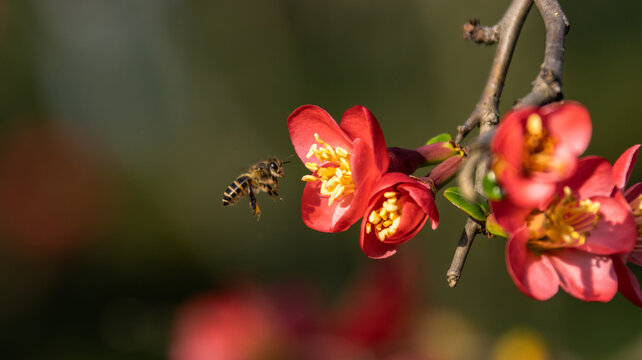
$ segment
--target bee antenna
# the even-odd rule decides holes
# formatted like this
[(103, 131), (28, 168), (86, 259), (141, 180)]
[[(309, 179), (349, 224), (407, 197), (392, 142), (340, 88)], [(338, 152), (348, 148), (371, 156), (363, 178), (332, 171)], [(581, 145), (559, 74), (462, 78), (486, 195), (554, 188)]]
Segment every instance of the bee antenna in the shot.
[(292, 162), (289, 160), (285, 160), (287, 161), (282, 161), (282, 164), (286, 164)]

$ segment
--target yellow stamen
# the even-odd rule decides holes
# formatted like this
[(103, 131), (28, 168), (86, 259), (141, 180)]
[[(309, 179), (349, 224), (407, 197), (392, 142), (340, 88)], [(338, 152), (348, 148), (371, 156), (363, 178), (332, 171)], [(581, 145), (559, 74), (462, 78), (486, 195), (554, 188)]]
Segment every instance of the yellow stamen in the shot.
[[(638, 244), (638, 248), (642, 247), (642, 244), (640, 244), (640, 238), (642, 238), (642, 193), (636, 198), (630, 202), (630, 205), (637, 225), (638, 233)], [(642, 251), (642, 249), (638, 249), (638, 251)]]
[(318, 164), (311, 162), (306, 162), (305, 164), (306, 168), (313, 172), (318, 170)]
[(316, 143), (312, 144), (307, 154), (307, 158), (314, 156), (318, 159), (318, 163), (312, 162), (308, 162), (304, 165), (315, 175), (307, 175), (302, 178), (303, 181), (311, 182), (314, 181), (321, 181), (320, 194), (328, 197), (328, 206), (332, 206), (335, 201), (354, 192), (354, 186), (351, 169), (350, 158), (351, 154), (345, 149), (336, 146), (336, 148), (322, 140), (316, 132), (314, 136)]
[(369, 234), (374, 226), (375, 235), (380, 241), (385, 242), (387, 238), (391, 237), (396, 233), (401, 222), (401, 206), (399, 205), (403, 198), (400, 193), (391, 191), (383, 194), (384, 199), (379, 208), (372, 210), (367, 220), (366, 227), (366, 233)]
[(543, 122), (541, 117), (537, 114), (531, 114), (526, 121), (523, 150), (523, 171), (528, 175), (534, 172), (562, 172), (567, 165), (555, 156), (555, 151), (556, 139), (548, 133), (547, 129), (543, 127)]
[(564, 187), (564, 197), (553, 202), (548, 209), (543, 212), (536, 211), (527, 217), (527, 223), (530, 236), (528, 243), (530, 249), (539, 252), (558, 249), (568, 247), (576, 247), (585, 243), (587, 237), (596, 226), (599, 219), (599, 215), (600, 203), (585, 199), (578, 201), (569, 187)]

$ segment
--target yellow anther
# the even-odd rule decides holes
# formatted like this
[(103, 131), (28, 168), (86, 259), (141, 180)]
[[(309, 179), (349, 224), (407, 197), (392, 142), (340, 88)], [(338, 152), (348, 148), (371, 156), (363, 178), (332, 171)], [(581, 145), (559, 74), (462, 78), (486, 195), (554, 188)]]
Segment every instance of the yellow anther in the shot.
[(335, 148), (321, 139), (318, 133), (314, 133), (314, 137), (317, 143), (312, 144), (307, 155), (308, 158), (314, 155), (323, 166), (313, 162), (306, 163), (306, 167), (311, 171), (315, 172), (315, 180), (311, 177), (305, 177), (301, 179), (307, 181), (321, 181), (320, 194), (328, 197), (328, 206), (331, 206), (335, 201), (343, 196), (348, 195), (354, 192), (354, 186), (350, 164), (350, 155), (347, 150), (340, 148)]
[(386, 209), (387, 212), (393, 212), (397, 210), (398, 210), (398, 206), (390, 203), (391, 202), (385, 202), (381, 205)]
[(373, 227), (374, 227), (376, 237), (382, 242), (396, 233), (401, 222), (401, 209), (400, 205), (403, 198), (398, 198), (401, 193), (390, 191), (383, 194), (385, 201), (381, 202), (381, 207), (377, 209), (372, 210), (367, 220), (366, 227), (366, 233), (369, 234)]
[(310, 171), (314, 172), (318, 170), (318, 164), (311, 162), (306, 162), (305, 165)]
[(307, 182), (313, 182), (318, 180), (319, 179), (312, 175), (304, 175), (301, 179), (302, 181)]
[(540, 116), (537, 114), (533, 113), (527, 118), (526, 125), (526, 129), (529, 134), (535, 136), (541, 136), (543, 132), (542, 120)]
[(564, 187), (564, 196), (551, 204), (544, 212), (532, 214), (527, 218), (528, 227), (530, 236), (529, 245), (531, 249), (539, 252), (567, 247), (576, 247), (584, 244), (588, 235), (597, 225), (599, 218), (600, 203), (585, 199), (578, 201), (572, 191), (569, 187)]
[(378, 224), (382, 220), (378, 212), (374, 211), (372, 211), (368, 219), (370, 223), (374, 224)]
[(310, 148), (306, 156), (306, 158), (309, 158), (314, 155), (317, 151), (317, 144), (313, 144)]
[(391, 191), (390, 192), (386, 192), (384, 193), (384, 197), (388, 199), (393, 198), (397, 199), (396, 198), (396, 197), (398, 194), (397, 192)]

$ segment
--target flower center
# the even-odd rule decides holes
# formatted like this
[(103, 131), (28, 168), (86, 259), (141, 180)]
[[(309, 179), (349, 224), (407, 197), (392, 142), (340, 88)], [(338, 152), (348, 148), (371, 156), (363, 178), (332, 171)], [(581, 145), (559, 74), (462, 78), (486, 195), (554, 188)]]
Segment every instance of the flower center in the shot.
[(366, 233), (369, 234), (374, 229), (376, 236), (380, 241), (385, 242), (385, 239), (393, 235), (397, 230), (401, 221), (401, 209), (398, 197), (400, 194), (397, 192), (392, 191), (384, 193), (385, 200), (381, 205), (381, 207), (371, 212), (366, 223)]
[(333, 147), (321, 139), (316, 132), (314, 136), (317, 143), (312, 144), (306, 157), (309, 158), (314, 155), (322, 164), (321, 166), (313, 162), (308, 162), (304, 165), (315, 174), (303, 176), (301, 180), (307, 182), (322, 181), (320, 192), (322, 196), (328, 196), (328, 206), (331, 206), (336, 199), (354, 192), (354, 186), (350, 164), (350, 153), (346, 150), (340, 147)]
[(560, 171), (564, 169), (564, 164), (554, 156), (556, 139), (548, 134), (547, 129), (543, 127), (541, 117), (536, 114), (531, 114), (527, 119), (524, 137), (523, 158), (523, 170), (526, 175), (536, 172), (543, 172)]
[(564, 197), (556, 201), (544, 212), (533, 212), (527, 219), (527, 224), (530, 235), (530, 239), (528, 243), (530, 249), (536, 252), (579, 246), (585, 243), (586, 237), (590, 231), (596, 227), (599, 217), (598, 213), (601, 205), (588, 199), (578, 201), (571, 191), (569, 187), (564, 187)]

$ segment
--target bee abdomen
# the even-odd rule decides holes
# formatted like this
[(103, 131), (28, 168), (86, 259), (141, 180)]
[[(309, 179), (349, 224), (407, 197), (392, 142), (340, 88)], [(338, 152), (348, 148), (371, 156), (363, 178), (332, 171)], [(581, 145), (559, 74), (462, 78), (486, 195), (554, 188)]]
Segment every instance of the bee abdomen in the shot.
[(225, 191), (223, 195), (222, 200), (223, 206), (233, 205), (240, 199), (247, 194), (249, 187), (249, 177), (245, 175), (241, 175), (232, 183), (228, 187)]

